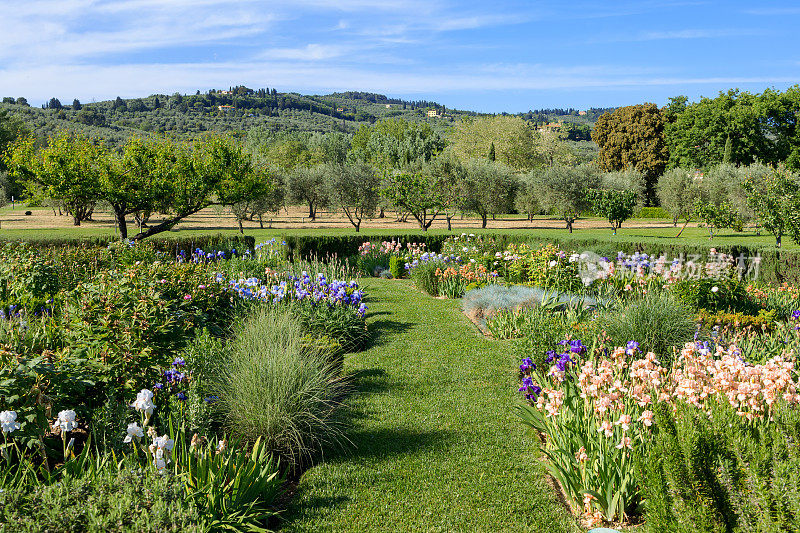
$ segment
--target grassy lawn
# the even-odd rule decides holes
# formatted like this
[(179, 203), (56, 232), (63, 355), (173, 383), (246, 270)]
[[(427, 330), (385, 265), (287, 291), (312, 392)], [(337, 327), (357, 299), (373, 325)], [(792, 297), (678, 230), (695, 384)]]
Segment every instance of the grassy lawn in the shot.
[(374, 345), (364, 352), (348, 355), (344, 371), (353, 379), (353, 395), (348, 399), (347, 422), (351, 427), (347, 434), (353, 445), (347, 451), (327, 453), (323, 461), (303, 474), (282, 528), (289, 531), (577, 531), (576, 523), (561, 506), (546, 481), (534, 438), (516, 418), (511, 409), (517, 401), (515, 368), (518, 363), (508, 344), (483, 339), (459, 309), (459, 302), (434, 299), (417, 291), (408, 281), (369, 279), (363, 283), (369, 294), (369, 323), (375, 337)]
[[(535, 221), (528, 227), (502, 228), (490, 226), (484, 230), (473, 228), (459, 228), (455, 220), (453, 232), (438, 228), (429, 230), (428, 234), (445, 235), (465, 233), (511, 235), (535, 238), (560, 240), (568, 248), (570, 242), (591, 239), (609, 243), (638, 243), (657, 250), (660, 245), (694, 245), (709, 246), (744, 245), (774, 248), (775, 240), (770, 234), (763, 232), (759, 235), (750, 230), (739, 233), (729, 230), (722, 230), (710, 241), (707, 229), (689, 226), (683, 231), (680, 237), (676, 237), (680, 227), (675, 228), (665, 221), (640, 219), (635, 222), (653, 224), (646, 227), (623, 227), (616, 235), (612, 235), (610, 228), (582, 228), (578, 225), (572, 235), (564, 228), (541, 227)], [(363, 235), (365, 240), (375, 236), (424, 234), (419, 230), (400, 228), (364, 228), (357, 234), (352, 227), (320, 228), (247, 229), (244, 234), (254, 236), (258, 242), (285, 235)], [(114, 237), (112, 228), (100, 227), (88, 223), (78, 227), (23, 229), (0, 229), (0, 239), (19, 239), (28, 240), (74, 238), (88, 238), (102, 236)], [(159, 234), (158, 238), (179, 237), (183, 238), (211, 234), (239, 235), (235, 229), (181, 229), (179, 225), (175, 230)], [(798, 250), (799, 246), (785, 237), (783, 250)]]

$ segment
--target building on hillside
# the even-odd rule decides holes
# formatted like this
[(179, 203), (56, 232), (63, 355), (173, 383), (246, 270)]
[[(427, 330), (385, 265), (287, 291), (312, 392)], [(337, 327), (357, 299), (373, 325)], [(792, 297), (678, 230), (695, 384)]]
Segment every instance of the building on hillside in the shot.
[(234, 106), (228, 105), (218, 105), (218, 110), (227, 112), (228, 111), (232, 111), (236, 108)]
[(385, 108), (390, 109), (392, 106), (392, 104), (385, 104)]
[(232, 92), (227, 90), (223, 90), (219, 92), (219, 94), (224, 95), (228, 95), (232, 94)]
[(427, 113), (427, 117), (438, 117), (439, 115), (438, 111), (436, 110), (428, 110)]
[(585, 116), (587, 113), (588, 112), (584, 110), (580, 110), (578, 113), (579, 116)]
[(340, 107), (339, 107), (335, 110), (338, 112), (344, 112), (344, 108)]
[(562, 122), (557, 122), (553, 123), (548, 123), (541, 126), (538, 129), (539, 132), (550, 131), (555, 132), (559, 132), (562, 126)]

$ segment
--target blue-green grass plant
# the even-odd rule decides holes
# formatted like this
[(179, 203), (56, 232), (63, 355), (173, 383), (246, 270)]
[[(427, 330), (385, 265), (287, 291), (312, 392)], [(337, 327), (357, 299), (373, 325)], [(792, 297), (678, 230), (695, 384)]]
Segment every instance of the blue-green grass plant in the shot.
[(240, 325), (231, 344), (229, 358), (217, 379), (219, 403), (229, 429), (236, 437), (252, 441), (260, 437), (268, 450), (285, 459), (288, 465), (297, 465), (309, 459), (325, 444), (336, 444), (344, 441), (342, 429), (332, 416), (345, 389), (345, 383), (341, 378), (336, 364), (309, 346), (300, 323), (285, 309), (260, 308)]

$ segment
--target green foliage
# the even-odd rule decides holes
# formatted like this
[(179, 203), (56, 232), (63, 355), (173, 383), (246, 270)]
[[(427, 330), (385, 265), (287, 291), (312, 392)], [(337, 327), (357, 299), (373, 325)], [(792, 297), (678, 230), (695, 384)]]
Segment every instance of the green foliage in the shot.
[(684, 168), (677, 167), (667, 171), (658, 179), (657, 196), (662, 206), (671, 216), (675, 226), (680, 218), (688, 219), (692, 216), (695, 202), (700, 196), (700, 191), (694, 180), (690, 171)]
[(449, 138), (451, 148), (459, 158), (465, 161), (472, 159), (486, 159), (493, 146), (495, 151), (495, 160), (517, 171), (526, 171), (544, 164), (543, 158), (537, 151), (537, 134), (531, 126), (518, 117), (508, 116), (495, 116), (493, 117), (467, 118), (457, 123)]
[(277, 514), (274, 509), (275, 500), (281, 493), (284, 480), (279, 474), (279, 466), (260, 437), (250, 447), (237, 443), (222, 443), (224, 450), (218, 453), (220, 445), (211, 440), (204, 447), (200, 442), (190, 447), (183, 441), (176, 460), (183, 472), (183, 479), (188, 497), (197, 507), (206, 529), (213, 531), (223, 530), (240, 532), (264, 530), (264, 522)]
[(393, 278), (398, 279), (403, 277), (405, 273), (404, 263), (401, 258), (395, 255), (389, 256), (389, 270)]
[(800, 200), (797, 177), (792, 175), (784, 168), (777, 168), (770, 175), (758, 177), (754, 176), (748, 177), (744, 182), (743, 186), (747, 194), (747, 202), (756, 214), (759, 224), (776, 237), (776, 246), (780, 247), (783, 234), (790, 234), (795, 242), (800, 243)]
[[(309, 234), (307, 235), (287, 235), (285, 239), (288, 256), (295, 261), (315, 256), (322, 258), (335, 256), (341, 259), (358, 255), (360, 247), (367, 238), (361, 235), (335, 235)], [(379, 242), (385, 241), (412, 242), (418, 242), (426, 245), (427, 250), (433, 252), (439, 252), (443, 243), (448, 237), (447, 235), (435, 234), (405, 234), (401, 233), (387, 234), (371, 234), (367, 237), (372, 241)], [(383, 266), (389, 266), (387, 261)]]
[(624, 346), (631, 340), (639, 342), (642, 352), (653, 351), (656, 355), (668, 357), (664, 361), (671, 360), (673, 347), (681, 348), (686, 341), (691, 341), (696, 330), (693, 312), (679, 301), (667, 294), (648, 294), (644, 298), (633, 301), (621, 309), (608, 312), (603, 316), (601, 327), (611, 339), (611, 344), (615, 346)]
[(709, 330), (715, 327), (730, 327), (738, 329), (753, 329), (760, 332), (767, 332), (772, 330), (776, 318), (774, 311), (768, 311), (764, 309), (760, 309), (757, 315), (751, 315), (740, 312), (733, 312), (723, 311), (711, 312), (701, 309), (696, 320)]
[(376, 210), (379, 199), (379, 191), (380, 179), (370, 166), (364, 164), (346, 164), (331, 168), (327, 178), (327, 195), (333, 205), (342, 210), (358, 233), (362, 220), (372, 216)]
[(411, 270), (411, 278), (417, 288), (432, 296), (440, 296), (439, 279), (436, 275), (436, 271), (447, 265), (437, 261), (421, 262), (419, 265)]
[(637, 210), (634, 215), (634, 218), (647, 219), (663, 219), (670, 218), (670, 213), (665, 210), (663, 206), (661, 207), (642, 207)]
[(610, 223), (615, 235), (621, 224), (632, 216), (637, 202), (637, 197), (636, 192), (627, 190), (590, 189), (586, 191), (587, 200), (591, 203), (592, 211), (598, 216), (606, 217)]
[(800, 435), (800, 420), (797, 410), (785, 406), (777, 409), (774, 419), (761, 419), (750, 422), (739, 416), (729, 405), (718, 405), (709, 414), (690, 406), (680, 405), (674, 414), (671, 407), (661, 404), (655, 410), (655, 428), (653, 443), (642, 457), (639, 466), (644, 494), (648, 531), (704, 532), (729, 531), (790, 531), (799, 528), (800, 504), (800, 457), (794, 444)]
[(566, 254), (555, 245), (549, 244), (536, 249), (525, 244), (511, 247), (510, 251), (516, 255), (518, 259), (512, 262), (507, 266), (506, 279), (516, 283), (526, 283), (537, 287), (565, 292), (576, 292), (582, 288), (582, 283), (578, 275), (578, 261), (570, 261)]
[(702, 98), (697, 102), (686, 105), (685, 96), (682, 105), (675, 106), (665, 127), (665, 133), (669, 150), (670, 166), (679, 166), (687, 168), (704, 168), (716, 163), (729, 162), (735, 165), (747, 165), (757, 161), (772, 164), (784, 161), (797, 146), (795, 120), (786, 110), (796, 108), (798, 88), (793, 86), (784, 93), (769, 89), (760, 94), (754, 94), (736, 89), (720, 92), (716, 98)]
[(381, 172), (385, 173), (402, 168), (414, 162), (429, 162), (445, 147), (445, 140), (427, 124), (412, 122), (400, 119), (387, 119), (370, 126), (362, 125), (352, 138), (352, 151), (349, 157), (359, 161), (371, 164)]
[(153, 473), (151, 469), (119, 469), (111, 462), (93, 475), (64, 479), (48, 485), (28, 485), (23, 487), (0, 490), (0, 507), (3, 511), (2, 520), (6, 531), (32, 532), (36, 531), (69, 532), (110, 531), (145, 531), (149, 532), (174, 531), (204, 532), (202, 516), (199, 509), (185, 492), (183, 482), (171, 476), (163, 476)]
[(691, 278), (686, 278), (675, 283), (669, 288), (677, 297), (692, 309), (698, 311), (702, 309), (713, 312), (719, 311), (742, 312), (756, 312), (754, 304), (746, 292), (745, 285), (736, 278), (703, 278), (699, 279)]
[(709, 230), (710, 238), (713, 238), (715, 229), (730, 228), (741, 232), (743, 223), (741, 219), (728, 202), (724, 202), (719, 205), (708, 203), (700, 199), (696, 199), (693, 208), (693, 216), (697, 218), (704, 223)]
[(597, 168), (593, 165), (581, 165), (577, 167), (556, 166), (548, 168), (534, 178), (534, 187), (539, 197), (542, 208), (546, 211), (563, 219), (566, 223), (566, 227), (571, 233), (574, 222), (578, 217), (580, 213), (589, 207), (585, 194), (585, 190), (597, 187), (599, 179)]
[(73, 218), (74, 225), (79, 225), (83, 221), (90, 217), (95, 205), (102, 197), (101, 180), (107, 170), (105, 164), (108, 154), (103, 145), (95, 145), (86, 137), (62, 133), (50, 139), (46, 148), (36, 151), (35, 142), (32, 138), (19, 139), (8, 151), (6, 160), (10, 173), (17, 178), (43, 186), (46, 195), (60, 203)]
[(438, 179), (429, 172), (422, 171), (407, 172), (403, 171), (392, 174), (385, 179), (381, 192), (385, 199), (400, 210), (410, 213), (416, 220), (423, 231), (427, 231), (445, 206), (445, 200), (444, 191), (438, 186)]
[(623, 170), (603, 172), (600, 176), (600, 189), (605, 189), (619, 191), (629, 191), (635, 193), (638, 205), (644, 205), (647, 199), (646, 194), (646, 185), (645, 175), (631, 166)]
[(351, 308), (344, 306), (338, 306), (316, 305), (308, 300), (293, 305), (293, 315), (302, 327), (304, 333), (319, 337), (325, 336), (337, 342), (342, 349), (347, 352), (356, 351), (363, 347), (368, 338), (366, 325), (364, 319), (356, 314)]
[(653, 201), (655, 197), (655, 183), (666, 167), (670, 153), (664, 137), (665, 119), (658, 107), (650, 102), (631, 106), (622, 107), (610, 113), (606, 113), (598, 118), (592, 133), (592, 138), (600, 148), (598, 163), (603, 170), (612, 171), (623, 170), (631, 166), (645, 175), (648, 201)]
[(482, 228), (487, 227), (487, 216), (510, 212), (513, 206), (515, 182), (512, 177), (510, 170), (506, 166), (487, 159), (470, 159), (465, 164), (466, 178), (462, 192), (461, 207), (465, 210), (477, 213), (482, 218)]
[(217, 381), (219, 403), (229, 428), (236, 436), (251, 440), (261, 437), (266, 449), (286, 459), (290, 465), (298, 465), (309, 458), (323, 444), (336, 443), (342, 439), (341, 430), (331, 416), (343, 389), (343, 383), (337, 375), (337, 370), (323, 355), (309, 351), (303, 340), (304, 333), (301, 326), (288, 312), (262, 308), (247, 319), (238, 328), (227, 359)]

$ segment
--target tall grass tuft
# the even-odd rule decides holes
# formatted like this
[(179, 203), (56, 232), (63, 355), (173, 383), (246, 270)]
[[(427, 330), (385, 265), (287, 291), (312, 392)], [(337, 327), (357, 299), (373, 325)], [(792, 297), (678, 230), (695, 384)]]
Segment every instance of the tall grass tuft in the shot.
[[(625, 346), (628, 341), (637, 341), (640, 345), (640, 349), (645, 352), (651, 351), (660, 356), (671, 356), (673, 347), (682, 347), (684, 343), (691, 340), (697, 330), (691, 310), (675, 298), (666, 293), (647, 295), (643, 298), (635, 300), (619, 310), (605, 314), (601, 323), (603, 328), (610, 337), (613, 346)], [(661, 362), (666, 365), (670, 359)]]
[(358, 277), (358, 273), (357, 269), (350, 266), (348, 262), (340, 259), (335, 256), (327, 256), (324, 260), (315, 256), (309, 259), (298, 260), (287, 264), (287, 272), (296, 277), (300, 277), (304, 271), (313, 277), (320, 273), (324, 275), (327, 280), (333, 280), (346, 281)]
[(304, 339), (301, 326), (286, 310), (259, 308), (239, 326), (231, 346), (229, 359), (218, 376), (219, 403), (229, 429), (233, 434), (246, 440), (261, 438), (266, 447), (292, 465), (298, 465), (309, 459), (324, 445), (341, 443), (344, 439), (341, 428), (332, 417), (345, 388), (336, 366)]

